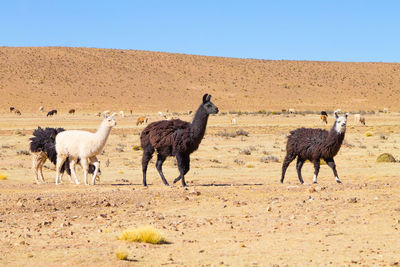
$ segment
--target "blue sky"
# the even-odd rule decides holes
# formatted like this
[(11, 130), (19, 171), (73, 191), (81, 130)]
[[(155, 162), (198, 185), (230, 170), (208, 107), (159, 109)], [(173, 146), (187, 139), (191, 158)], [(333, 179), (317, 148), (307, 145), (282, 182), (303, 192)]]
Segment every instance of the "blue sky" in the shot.
[(0, 46), (61, 46), (127, 49), (157, 51), (214, 56), (282, 60), (362, 61), (387, 62), (400, 62), (400, 1), (395, 0), (369, 1), (356, 0), (278, 1), (225, 1), (221, 0), (183, 1), (124, 1), (46, 0), (6, 0), (1, 3), (0, 16)]

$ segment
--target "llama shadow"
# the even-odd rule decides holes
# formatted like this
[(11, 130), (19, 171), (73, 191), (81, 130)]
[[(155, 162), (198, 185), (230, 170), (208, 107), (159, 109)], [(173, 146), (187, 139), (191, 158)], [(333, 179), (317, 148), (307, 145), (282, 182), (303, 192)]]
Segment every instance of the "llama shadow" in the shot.
[(211, 184), (205, 184), (191, 185), (194, 186), (213, 187), (211, 186), (220, 187), (234, 187), (251, 186), (261, 186), (265, 184), (260, 183), (255, 183), (253, 184), (249, 183), (237, 184), (223, 183), (219, 184), (213, 183), (209, 183)]

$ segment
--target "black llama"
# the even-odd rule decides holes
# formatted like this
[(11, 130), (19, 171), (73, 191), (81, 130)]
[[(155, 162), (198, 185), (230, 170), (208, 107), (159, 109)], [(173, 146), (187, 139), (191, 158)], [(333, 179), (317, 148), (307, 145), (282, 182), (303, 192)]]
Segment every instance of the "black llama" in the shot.
[(301, 183), (304, 183), (301, 173), (301, 169), (305, 161), (308, 160), (314, 164), (314, 183), (317, 183), (317, 178), (319, 171), (321, 158), (332, 168), (335, 178), (338, 183), (341, 183), (336, 170), (336, 166), (333, 158), (338, 152), (345, 137), (346, 125), (348, 113), (344, 116), (338, 116), (336, 111), (334, 112), (335, 122), (330, 131), (320, 129), (300, 128), (290, 132), (287, 143), (287, 153), (283, 163), (282, 170), (281, 183), (283, 183), (287, 168), (292, 161), (297, 157), (297, 162), (296, 167), (299, 179)]
[(143, 185), (147, 187), (146, 176), (148, 163), (152, 156), (155, 150), (157, 150), (157, 158), (156, 167), (165, 185), (169, 185), (162, 171), (162, 165), (168, 156), (174, 156), (176, 157), (180, 174), (173, 182), (182, 181), (182, 186), (187, 187), (184, 176), (190, 170), (190, 154), (197, 150), (204, 136), (209, 115), (218, 113), (218, 108), (210, 101), (211, 95), (204, 94), (202, 103), (196, 112), (192, 123), (186, 122), (178, 119), (157, 121), (150, 124), (145, 128), (141, 134), (141, 146), (143, 150), (142, 164), (143, 178)]
[[(43, 129), (39, 127), (33, 131), (33, 135), (30, 139), (30, 150), (33, 155), (33, 162), (32, 166), (35, 174), (35, 179), (38, 184), (39, 182), (38, 178), (40, 178), (41, 182), (45, 182), (43, 177), (42, 168), (48, 158), (55, 165), (57, 160), (57, 155), (55, 147), (55, 139), (56, 135), (65, 130), (62, 128), (47, 128)], [(69, 164), (69, 159), (67, 158), (63, 165), (61, 169), (61, 173), (67, 172), (68, 175), (71, 176), (71, 172)], [(95, 167), (93, 164), (89, 164), (89, 173), (94, 174)]]
[(57, 110), (52, 110), (48, 112), (46, 116), (48, 117), (49, 116), (57, 115)]

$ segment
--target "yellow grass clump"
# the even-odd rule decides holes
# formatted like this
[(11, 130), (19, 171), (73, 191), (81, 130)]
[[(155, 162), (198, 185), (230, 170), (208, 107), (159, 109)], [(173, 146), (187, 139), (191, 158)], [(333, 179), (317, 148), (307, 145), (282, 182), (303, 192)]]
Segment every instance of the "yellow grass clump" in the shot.
[(386, 153), (382, 153), (384, 154), (379, 155), (376, 161), (377, 163), (386, 162), (396, 162), (396, 161), (392, 154)]
[(134, 228), (128, 229), (123, 232), (122, 233), (118, 238), (120, 240), (125, 240), (133, 242), (141, 242), (155, 244), (165, 244), (166, 240), (162, 234), (157, 230), (150, 226), (143, 226), (145, 227)]
[(132, 148), (132, 150), (137, 151), (138, 151), (142, 150), (142, 147), (138, 145), (134, 145)]
[(0, 180), (6, 180), (7, 179), (7, 175), (5, 174), (0, 174)]
[(117, 258), (117, 259), (122, 260), (127, 260), (128, 256), (128, 252), (126, 250), (122, 249), (117, 249), (115, 252), (115, 254)]
[(366, 132), (365, 135), (367, 137), (371, 137), (372, 135), (372, 133), (370, 132)]

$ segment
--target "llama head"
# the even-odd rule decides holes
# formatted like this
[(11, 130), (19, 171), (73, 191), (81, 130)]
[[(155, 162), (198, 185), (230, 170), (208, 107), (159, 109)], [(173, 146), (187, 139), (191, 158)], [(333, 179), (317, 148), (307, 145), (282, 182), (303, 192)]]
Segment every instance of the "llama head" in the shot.
[(334, 112), (335, 122), (335, 126), (334, 126), (337, 133), (344, 133), (346, 129), (347, 118), (349, 114), (350, 113), (346, 113), (345, 116), (339, 116), (337, 113), (339, 112), (337, 111)]
[(109, 116), (107, 116), (107, 115), (103, 113), (103, 124), (104, 124), (109, 127), (111, 128), (112, 127), (116, 125), (116, 122), (113, 117), (118, 113), (114, 113)]
[(203, 101), (202, 105), (205, 110), (207, 114), (217, 114), (219, 110), (218, 109), (210, 100), (211, 99), (211, 95), (205, 94), (203, 97)]

